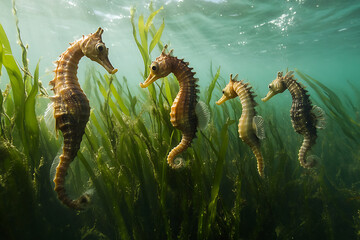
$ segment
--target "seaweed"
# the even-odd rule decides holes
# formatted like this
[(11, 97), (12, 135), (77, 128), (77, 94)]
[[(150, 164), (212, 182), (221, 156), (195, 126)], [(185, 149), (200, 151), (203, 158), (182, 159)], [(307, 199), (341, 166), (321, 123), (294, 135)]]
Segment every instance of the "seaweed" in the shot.
[[(287, 109), (259, 105), (259, 112), (265, 119), (267, 139), (263, 141), (262, 150), (266, 162), (265, 179), (259, 178), (252, 152), (239, 138), (236, 124), (241, 114), (241, 105), (237, 100), (216, 108), (212, 102), (221, 95), (220, 86), (225, 81), (219, 66), (214, 69), (210, 63), (210, 84), (203, 88), (201, 98), (210, 108), (211, 120), (207, 128), (198, 132), (198, 136), (183, 157), (187, 165), (182, 171), (174, 171), (166, 165), (166, 156), (171, 148), (181, 137), (179, 131), (172, 127), (169, 116), (170, 108), (178, 88), (173, 76), (164, 79), (147, 91), (129, 87), (127, 77), (118, 75), (100, 75), (92, 65), (86, 70), (84, 89), (93, 107), (78, 157), (80, 161), (74, 161), (68, 176), (70, 193), (86, 191), (92, 194), (92, 206), (87, 211), (75, 212), (62, 206), (56, 198), (49, 179), (51, 164), (60, 148), (61, 139), (57, 140), (45, 123), (44, 116), (34, 111), (49, 102), (39, 76), (39, 63), (31, 75), (26, 57), (27, 47), (21, 41), (19, 27), (18, 31), (22, 56), (22, 66), (17, 64), (4, 31), (0, 24), (0, 65), (1, 79), (10, 83), (0, 91), (0, 237), (6, 239), (29, 239), (33, 238), (54, 239), (72, 238), (83, 239), (300, 239), (318, 238), (323, 239), (359, 239), (360, 225), (359, 214), (360, 204), (359, 149), (358, 98), (346, 98), (312, 77), (297, 70), (297, 74), (309, 85), (311, 98), (328, 114), (328, 127), (319, 134), (318, 142), (312, 150), (321, 158), (316, 169), (309, 170), (301, 168), (297, 161), (297, 152), (301, 138), (293, 131)], [(152, 52), (161, 50), (163, 46), (161, 39), (165, 24), (164, 20), (157, 25), (156, 19), (163, 9), (154, 10), (151, 3), (148, 19), (141, 14), (136, 22), (136, 11), (132, 8), (130, 22), (133, 28), (133, 36), (143, 60), (141, 78), (146, 78)], [(358, 97), (359, 89), (350, 82), (349, 86)]]

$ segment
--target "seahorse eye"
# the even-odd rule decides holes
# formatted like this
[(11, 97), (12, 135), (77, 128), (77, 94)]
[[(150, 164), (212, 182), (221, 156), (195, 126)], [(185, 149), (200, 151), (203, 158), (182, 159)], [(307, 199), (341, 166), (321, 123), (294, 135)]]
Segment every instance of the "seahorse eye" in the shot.
[(153, 62), (151, 65), (151, 69), (153, 72), (157, 72), (159, 69), (158, 63), (157, 62)]
[(270, 90), (272, 88), (271, 84), (269, 84), (268, 87)]
[(105, 49), (103, 44), (100, 43), (96, 45), (96, 49), (100, 52), (101, 52)]
[(222, 93), (225, 94), (225, 91), (223, 89)]

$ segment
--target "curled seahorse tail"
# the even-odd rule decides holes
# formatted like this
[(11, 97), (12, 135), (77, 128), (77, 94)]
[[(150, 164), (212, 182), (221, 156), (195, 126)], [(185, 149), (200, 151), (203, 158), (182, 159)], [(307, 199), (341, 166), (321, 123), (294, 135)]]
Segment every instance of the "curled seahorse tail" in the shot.
[[(315, 166), (316, 164), (316, 162), (314, 158), (306, 158), (307, 153), (315, 143), (315, 139), (313, 138), (309, 135), (304, 135), (304, 139), (301, 147), (299, 151), (298, 158), (299, 156), (299, 161), (302, 167), (307, 168), (311, 168)], [(313, 161), (306, 161), (308, 160), (312, 159), (311, 160)]]
[(56, 169), (56, 173), (54, 179), (55, 186), (54, 190), (57, 192), (58, 198), (62, 203), (71, 208), (77, 210), (84, 210), (85, 206), (90, 202), (90, 198), (88, 194), (84, 194), (77, 199), (75, 200), (70, 199), (66, 192), (65, 185), (65, 178), (70, 164), (73, 160), (74, 158), (73, 154), (69, 154), (67, 150), (69, 150), (73, 153), (72, 147), (68, 144), (64, 144), (63, 150), (63, 154), (60, 157), (60, 161)]
[(264, 172), (264, 160), (260, 150), (260, 147), (255, 145), (251, 147), (252, 150), (257, 160), (257, 166), (258, 172), (260, 176), (260, 177), (264, 178), (265, 177)]
[(179, 159), (179, 163), (175, 163), (175, 157), (187, 149), (191, 144), (193, 137), (183, 134), (182, 138), (179, 144), (171, 150), (169, 154), (168, 153), (167, 161), (170, 167), (171, 167), (174, 169), (178, 169), (184, 166), (184, 160), (181, 158), (176, 158)]

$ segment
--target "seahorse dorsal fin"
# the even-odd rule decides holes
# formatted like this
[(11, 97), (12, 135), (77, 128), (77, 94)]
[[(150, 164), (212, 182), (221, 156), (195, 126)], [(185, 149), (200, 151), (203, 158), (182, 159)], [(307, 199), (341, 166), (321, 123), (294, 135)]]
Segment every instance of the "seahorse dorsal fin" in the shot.
[(320, 158), (318, 156), (314, 155), (309, 155), (311, 156), (307, 156), (306, 160), (306, 164), (308, 168), (311, 168), (315, 166), (320, 160)]
[(195, 112), (197, 116), (198, 122), (198, 128), (201, 129), (205, 129), (209, 122), (210, 118), (210, 112), (208, 107), (204, 102), (200, 101), (196, 104), (195, 108)]
[(265, 138), (264, 121), (262, 117), (260, 116), (254, 116), (253, 119), (253, 128), (255, 131), (256, 136), (260, 139), (264, 139)]
[(319, 107), (315, 105), (314, 105), (311, 111), (313, 115), (316, 122), (316, 128), (320, 129), (324, 129), (326, 126), (326, 115), (324, 111)]
[(51, 101), (51, 103), (49, 103), (45, 111), (44, 117), (45, 123), (48, 129), (51, 133), (53, 136), (57, 135), (57, 133), (55, 131), (55, 126), (54, 109), (54, 105), (55, 97), (49, 97), (49, 98)]

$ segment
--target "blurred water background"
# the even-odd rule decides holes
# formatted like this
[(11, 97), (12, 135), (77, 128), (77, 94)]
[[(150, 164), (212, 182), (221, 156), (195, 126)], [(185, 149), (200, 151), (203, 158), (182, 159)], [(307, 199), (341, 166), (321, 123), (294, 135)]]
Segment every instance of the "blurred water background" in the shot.
[[(193, 65), (202, 86), (210, 81), (208, 68), (211, 61), (215, 67), (220, 65), (224, 74), (239, 73), (240, 77), (249, 80), (262, 94), (266, 92), (267, 83), (274, 79), (277, 71), (298, 68), (331, 86), (345, 90), (342, 83), (346, 80), (355, 81), (359, 78), (360, 48), (360, 2), (355, 0), (346, 1), (326, 0), (308, 1), (304, 0), (278, 1), (274, 2), (253, 0), (241, 1), (212, 0), (178, 1), (170, 0), (166, 1), (153, 1), (155, 8), (165, 6), (156, 21), (161, 22), (164, 18), (166, 25), (162, 39), (174, 48), (176, 56), (183, 57)], [(119, 74), (127, 76), (133, 86), (137, 86), (141, 81), (139, 74), (141, 59), (132, 37), (130, 21), (130, 7), (136, 7), (138, 14), (146, 12), (150, 1), (134, 1), (108, 0), (104, 1), (66, 0), (53, 1), (43, 0), (17, 0), (17, 7), (23, 41), (29, 44), (29, 57), (33, 64), (41, 58), (41, 72), (49, 72), (43, 82), (50, 81), (53, 76), (50, 72), (53, 68), (52, 62), (67, 48), (68, 43), (94, 31), (100, 26), (105, 28), (104, 41), (110, 49), (110, 57), (114, 66), (119, 67)], [(1, 0), (0, 19), (11, 42), (16, 42), (16, 30), (11, 10), (11, 1)], [(21, 50), (14, 47), (15, 56)], [(153, 52), (153, 58), (157, 56), (159, 52)], [(85, 60), (80, 64), (86, 64)]]

